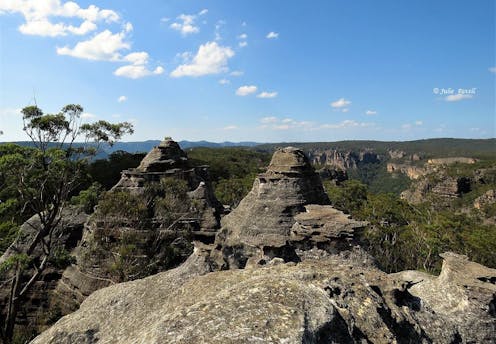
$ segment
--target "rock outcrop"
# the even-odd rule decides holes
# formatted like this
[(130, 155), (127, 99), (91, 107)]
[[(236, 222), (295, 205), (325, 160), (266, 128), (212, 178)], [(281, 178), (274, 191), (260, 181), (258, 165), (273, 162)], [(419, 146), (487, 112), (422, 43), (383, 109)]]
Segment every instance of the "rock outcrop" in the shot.
[(481, 210), (485, 207), (493, 204), (496, 203), (496, 190), (489, 190), (480, 196), (475, 199), (473, 204), (474, 208)]
[(473, 158), (463, 157), (451, 157), (447, 158), (438, 158), (428, 159), (427, 164), (434, 165), (448, 165), (457, 163), (468, 164), (474, 164), (478, 161), (477, 160)]
[(366, 150), (358, 152), (344, 151), (333, 149), (319, 150), (308, 151), (308, 155), (311, 163), (318, 165), (322, 165), (331, 167), (345, 171), (349, 169), (356, 169), (360, 164), (367, 163), (376, 163), (380, 162), (380, 157), (374, 152), (370, 150)]
[(388, 173), (402, 173), (407, 175), (410, 179), (415, 180), (420, 178), (430, 172), (429, 171), (426, 167), (417, 166), (409, 164), (387, 163), (386, 168)]
[(121, 218), (107, 220), (102, 218), (97, 210), (87, 222), (83, 238), (76, 251), (77, 263), (65, 271), (55, 291), (64, 310), (76, 309), (83, 300), (94, 291), (119, 281), (119, 275), (124, 274), (127, 279), (141, 278), (157, 272), (166, 270), (185, 260), (192, 251), (191, 240), (199, 240), (208, 243), (213, 242), (216, 231), (219, 229), (222, 206), (215, 197), (210, 183), (206, 166), (192, 167), (185, 153), (176, 142), (170, 139), (166, 139), (148, 153), (137, 168), (123, 171), (121, 179), (110, 192), (127, 192), (138, 197), (145, 197), (146, 188), (160, 183), (163, 178), (186, 181), (189, 191), (187, 197), (193, 209), (186, 209), (170, 224), (152, 214), (146, 225), (139, 226), (128, 223)]
[[(265, 264), (276, 256), (287, 261), (300, 261), (295, 250), (300, 246), (312, 246), (320, 241), (309, 238), (308, 232), (322, 238), (327, 236), (342, 239), (349, 246), (348, 237), (344, 233), (364, 226), (364, 224), (350, 219), (329, 206), (330, 202), (324, 190), (320, 179), (313, 169), (304, 153), (299, 149), (288, 147), (275, 152), (266, 173), (257, 176), (252, 189), (235, 210), (223, 218), (222, 227), (216, 238), (211, 257), (219, 268), (243, 268), (248, 264)], [(326, 222), (333, 223), (333, 226), (327, 226)]]
[(142, 279), (115, 285), (96, 291), (83, 302), (79, 310), (61, 319), (51, 328), (35, 339), (33, 343), (330, 343), (492, 343), (496, 340), (496, 270), (468, 261), (466, 257), (449, 253), (443, 254), (444, 264), (438, 277), (415, 271), (387, 274), (376, 268), (373, 258), (356, 245), (356, 234), (365, 224), (354, 220), (330, 206), (319, 179), (302, 152), (292, 147), (276, 151), (267, 172), (257, 177), (250, 193), (232, 213), (223, 218), (222, 227), (212, 244), (196, 241), (194, 253), (180, 267)]
[[(189, 261), (181, 267), (146, 278), (105, 288), (94, 293), (83, 303), (78, 311), (63, 318), (52, 327), (34, 340), (32, 344), (113, 343), (470, 343), (493, 343), (495, 338), (494, 300), (496, 271), (454, 256), (447, 259), (440, 277), (411, 273), (388, 275), (350, 256), (334, 256), (318, 259), (309, 259), (299, 263), (275, 264), (255, 269), (221, 271), (206, 274), (191, 267), (198, 262)], [(449, 290), (445, 296), (445, 286)]]

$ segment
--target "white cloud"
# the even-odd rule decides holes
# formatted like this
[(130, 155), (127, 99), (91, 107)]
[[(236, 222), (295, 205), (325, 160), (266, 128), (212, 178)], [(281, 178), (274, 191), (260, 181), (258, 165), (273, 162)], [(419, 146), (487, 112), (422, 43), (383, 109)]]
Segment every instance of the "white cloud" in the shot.
[(473, 95), (469, 94), (463, 94), (457, 93), (459, 94), (455, 94), (449, 95), (445, 97), (445, 101), (451, 102), (455, 102), (460, 101), (465, 99), (469, 99), (473, 98)]
[(423, 121), (417, 120), (416, 122), (415, 120), (415, 125), (418, 126), (419, 126), (423, 125)]
[(264, 91), (257, 95), (258, 98), (273, 98), (277, 97), (278, 93), (279, 92), (266, 92)]
[(119, 97), (118, 97), (117, 101), (120, 103), (125, 102), (127, 99), (127, 97), (123, 95)]
[(262, 129), (283, 130), (298, 129), (303, 129), (308, 130), (312, 128), (314, 124), (312, 122), (304, 121), (297, 121), (291, 118), (280, 119), (276, 117), (270, 116), (272, 117), (265, 117), (259, 120), (263, 124), (259, 127)]
[[(18, 27), (21, 33), (29, 35), (50, 36), (50, 37), (63, 36), (70, 34), (83, 35), (88, 33), (97, 29), (96, 22), (102, 21), (109, 22), (116, 22), (120, 20), (119, 15), (112, 10), (105, 9), (101, 9), (94, 5), (91, 5), (86, 8), (82, 8), (75, 2), (69, 1), (62, 4), (60, 0), (41, 1), (41, 0), (8, 0), (0, 2), (0, 15), (4, 13), (19, 13), (24, 16), (25, 22)], [(59, 21), (54, 23), (48, 19), (57, 17), (68, 18), (74, 18), (82, 20), (81, 24), (76, 26)]]
[(128, 65), (117, 68), (114, 72), (114, 75), (134, 79), (136, 79), (152, 75), (159, 75), (164, 73), (164, 68), (160, 66), (156, 67), (153, 71), (148, 69), (145, 65)]
[(368, 110), (364, 113), (367, 115), (376, 115), (377, 113), (377, 111), (373, 110)]
[(222, 37), (220, 33), (220, 30), (225, 23), (225, 21), (223, 20), (218, 20), (215, 26), (215, 41), (219, 41), (223, 38)]
[(237, 77), (244, 75), (244, 72), (242, 71), (233, 71), (229, 74), (232, 76)]
[(260, 119), (260, 121), (262, 124), (266, 124), (275, 123), (278, 121), (277, 117), (271, 116), (267, 117), (264, 117)]
[(407, 124), (404, 124), (400, 127), (403, 129), (411, 129), (412, 127), (413, 126), (409, 123), (405, 123)]
[(490, 67), (488, 70), (492, 73), (496, 73), (496, 67)]
[(341, 98), (333, 102), (330, 103), (331, 107), (336, 108), (344, 108), (351, 104), (352, 102), (343, 98)]
[(274, 32), (270, 31), (272, 32), (269, 32), (266, 36), (267, 39), (277, 39), (279, 37), (279, 33)]
[(238, 129), (238, 126), (234, 125), (230, 125), (225, 127), (224, 126), (223, 130), (234, 130)]
[(172, 77), (177, 77), (190, 76), (195, 77), (212, 74), (219, 74), (228, 70), (227, 64), (229, 59), (235, 55), (234, 51), (229, 47), (224, 47), (219, 45), (215, 42), (207, 42), (199, 47), (198, 51), (191, 63), (183, 64), (177, 67), (170, 75)]
[(119, 51), (131, 48), (130, 47), (130, 43), (124, 41), (126, 33), (122, 32), (114, 34), (110, 30), (105, 30), (92, 37), (91, 39), (77, 43), (73, 49), (66, 46), (61, 48), (57, 48), (57, 54), (62, 55), (66, 55), (78, 58), (94, 60), (119, 61), (120, 55)]
[(240, 41), (242, 42), (239, 42), (238, 46), (242, 48), (247, 46), (249, 44), (245, 41)]
[(120, 67), (114, 71), (114, 75), (119, 76), (136, 79), (152, 75), (161, 75), (164, 71), (163, 67), (159, 66), (152, 71), (147, 67), (149, 56), (147, 52), (134, 52), (125, 56), (123, 60), (129, 62), (130, 64)]
[(132, 32), (134, 28), (133, 25), (129, 22), (127, 22), (124, 26), (124, 31), (127, 33)]
[(230, 80), (223, 78), (225, 79), (220, 79), (219, 82), (219, 84), (224, 85), (226, 85), (230, 83)]
[(349, 112), (349, 108), (344, 108), (340, 111), (344, 113), (345, 113)]
[(345, 120), (341, 122), (334, 124), (323, 124), (319, 126), (319, 129), (340, 129), (356, 127), (369, 127), (375, 125), (372, 123), (358, 122), (354, 120)]
[(171, 19), (167, 17), (164, 17), (160, 19), (161, 22), (166, 23), (170, 21)]
[(19, 27), (19, 31), (24, 34), (29, 35), (34, 35), (54, 37), (59, 36), (65, 36), (70, 33), (77, 35), (84, 35), (88, 33), (97, 29), (97, 25), (90, 21), (84, 21), (79, 27), (75, 27), (71, 25), (66, 25), (62, 23), (58, 23), (54, 24), (46, 19), (40, 20), (35, 20), (27, 22)]
[(196, 19), (200, 16), (205, 15), (208, 11), (207, 9), (203, 9), (197, 14), (182, 14), (178, 16), (176, 22), (171, 23), (169, 27), (175, 30), (180, 32), (181, 34), (185, 36), (189, 34), (197, 33), (201, 30), (196, 24)]
[(245, 40), (249, 37), (248, 36), (246, 33), (242, 33), (244, 34), (241, 34), (238, 36), (237, 37), (238, 40)]
[(258, 88), (256, 87), (258, 86), (250, 85), (240, 86), (236, 91), (236, 95), (241, 96), (247, 96), (256, 93)]

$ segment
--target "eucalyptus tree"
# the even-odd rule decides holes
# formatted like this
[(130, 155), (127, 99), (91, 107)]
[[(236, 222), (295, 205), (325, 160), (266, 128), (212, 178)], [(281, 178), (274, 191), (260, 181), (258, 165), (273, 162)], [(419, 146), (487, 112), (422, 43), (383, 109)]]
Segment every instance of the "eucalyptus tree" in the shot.
[(1, 313), (0, 326), (0, 335), (4, 343), (11, 343), (17, 315), (22, 302), (49, 264), (53, 249), (53, 235), (62, 218), (62, 212), (72, 194), (80, 187), (86, 165), (95, 155), (102, 144), (112, 145), (124, 135), (133, 133), (133, 126), (127, 122), (113, 124), (106, 121), (98, 121), (94, 123), (83, 123), (81, 116), (84, 109), (79, 105), (71, 104), (64, 106), (57, 114), (46, 114), (36, 106), (29, 106), (22, 109), (23, 130), (32, 142), (28, 147), (20, 147), (12, 144), (2, 151), (0, 158), (0, 178), (4, 185), (15, 189), (21, 211), (36, 215), (37, 219), (36, 223), (26, 222), (31, 228), (33, 233), (27, 238), (28, 242), (21, 245), (12, 245), (8, 258), (3, 260), (0, 267), (3, 283), (8, 283), (9, 295), (6, 309)]

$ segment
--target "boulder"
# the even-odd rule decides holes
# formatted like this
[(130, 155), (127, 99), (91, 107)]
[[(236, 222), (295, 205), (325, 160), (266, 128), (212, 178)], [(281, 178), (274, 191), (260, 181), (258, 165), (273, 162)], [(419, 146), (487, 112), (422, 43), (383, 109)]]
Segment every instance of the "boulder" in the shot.
[[(421, 280), (431, 284), (424, 293), (418, 291), (422, 282), (406, 280), (403, 275), (389, 275), (371, 266), (340, 255), (329, 256), (322, 259), (309, 259), (299, 263), (278, 263), (256, 269), (231, 270), (204, 274), (194, 254), (183, 266), (140, 280), (120, 284), (99, 290), (85, 300), (78, 311), (63, 318), (34, 340), (32, 344), (63, 343), (299, 343), (491, 343), (496, 339), (493, 296), (495, 287), (489, 280), (471, 281), (464, 293), (478, 301), (459, 299), (452, 300), (444, 296), (445, 275), (450, 274), (451, 268), (445, 267), (439, 278), (421, 275)], [(471, 272), (470, 277), (492, 277), (496, 271), (466, 261), (467, 267), (461, 273)], [(447, 256), (447, 266), (453, 267), (451, 258)], [(438, 309), (433, 302), (445, 304)]]

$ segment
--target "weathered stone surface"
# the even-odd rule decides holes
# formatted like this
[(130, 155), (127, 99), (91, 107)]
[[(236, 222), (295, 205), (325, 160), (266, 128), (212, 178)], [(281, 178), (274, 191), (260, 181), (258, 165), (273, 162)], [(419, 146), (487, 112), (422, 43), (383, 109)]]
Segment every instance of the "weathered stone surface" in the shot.
[(308, 152), (309, 159), (313, 164), (329, 166), (341, 170), (356, 169), (360, 163), (376, 163), (380, 161), (380, 156), (371, 150), (367, 150), (356, 152), (348, 151), (344, 151), (336, 149), (324, 149), (326, 150), (317, 149)]
[(479, 197), (475, 199), (473, 204), (474, 208), (478, 209), (482, 209), (486, 206), (496, 203), (496, 190), (488, 190), (488, 191)]
[(387, 163), (386, 167), (388, 172), (391, 173), (401, 173), (405, 174), (411, 179), (415, 180), (420, 178), (428, 173), (432, 172), (432, 171), (424, 167), (409, 164)]
[(337, 253), (341, 251), (350, 249), (355, 244), (354, 239), (357, 235), (356, 231), (366, 226), (368, 222), (356, 221), (352, 219), (347, 215), (331, 206), (325, 205), (312, 205), (305, 206), (305, 211), (294, 216), (295, 222), (291, 229), (290, 236), (290, 240), (291, 245), (301, 248), (311, 248), (315, 247), (322, 249), (330, 253)]
[(424, 202), (430, 197), (436, 197), (436, 206), (448, 206), (450, 201), (470, 191), (472, 187), (472, 179), (469, 177), (455, 177), (448, 175), (444, 169), (436, 169), (434, 172), (430, 170), (429, 174), (421, 176), (406, 190), (401, 193), (401, 197), (411, 203), (416, 204)]
[(451, 157), (447, 158), (440, 158), (428, 159), (427, 163), (433, 165), (447, 165), (457, 163), (470, 164), (474, 164), (477, 160), (473, 158), (465, 157)]
[[(364, 225), (350, 220), (343, 214), (331, 208), (305, 207), (311, 204), (322, 205), (329, 205), (329, 200), (323, 189), (319, 176), (315, 172), (303, 152), (297, 148), (288, 147), (276, 151), (266, 172), (258, 175), (249, 194), (242, 200), (238, 207), (222, 219), (222, 227), (217, 236), (211, 257), (217, 266), (212, 269), (242, 267), (252, 264), (264, 264), (276, 257), (282, 258), (286, 261), (299, 261), (295, 249), (299, 246), (304, 246), (308, 249), (317, 245), (324, 245), (322, 241), (329, 241), (330, 238), (324, 239), (331, 231), (332, 226), (343, 228), (348, 225), (348, 229), (362, 227)], [(302, 228), (312, 226), (322, 231), (320, 238), (311, 239)], [(303, 225), (294, 227), (299, 213), (311, 212), (311, 225), (309, 217)], [(323, 223), (333, 216), (339, 220), (326, 227)], [(337, 212), (343, 216), (336, 216)], [(299, 215), (302, 220), (304, 215)]]
[[(418, 317), (430, 337), (440, 342), (455, 343), (490, 343), (496, 341), (496, 270), (488, 268), (479, 264), (469, 261), (467, 257), (451, 253), (445, 253), (441, 255), (443, 259), (442, 271), (437, 278), (424, 273), (407, 271), (392, 275), (404, 280), (412, 286), (409, 290), (412, 295), (418, 298), (424, 311), (419, 313)], [(438, 326), (441, 322), (443, 326)]]
[[(477, 304), (472, 300), (456, 299), (440, 308), (436, 307), (434, 300), (440, 305), (446, 298), (443, 287), (447, 282), (444, 276), (452, 274), (454, 260), (448, 255), (440, 277), (420, 276), (425, 281), (412, 286), (409, 279), (402, 275), (388, 275), (376, 269), (347, 258), (334, 256), (297, 263), (276, 264), (256, 269), (232, 270), (204, 274), (200, 269), (191, 269), (198, 264), (194, 254), (184, 266), (143, 279), (109, 287), (93, 293), (76, 312), (63, 318), (32, 343), (284, 343), (466, 343), (470, 342), (491, 343), (495, 338), (494, 299), (492, 311), (488, 305), (496, 287), (488, 281), (470, 282), (464, 294), (477, 297)], [(470, 277), (492, 277), (496, 271), (466, 261), (463, 273), (471, 273)], [(431, 288), (427, 286), (421, 291), (422, 283), (434, 283)]]

